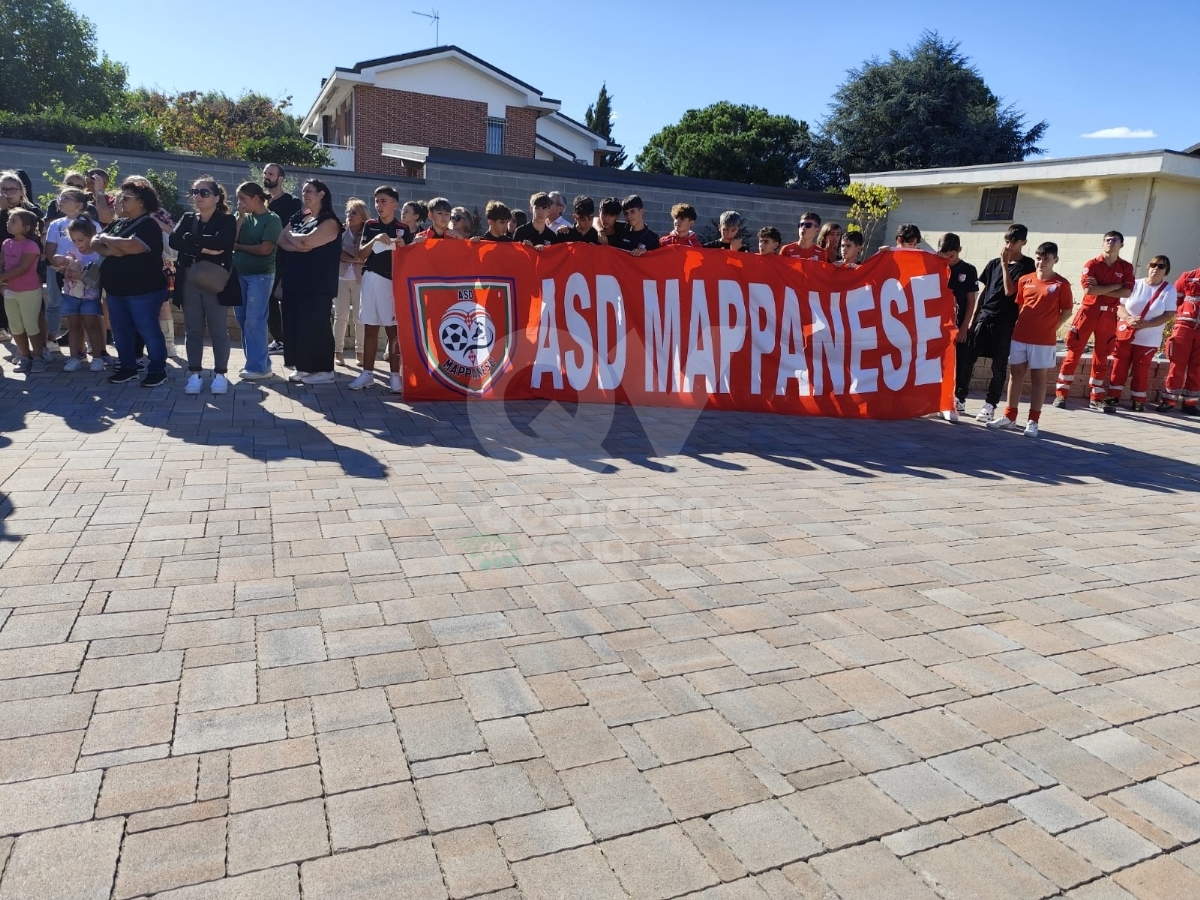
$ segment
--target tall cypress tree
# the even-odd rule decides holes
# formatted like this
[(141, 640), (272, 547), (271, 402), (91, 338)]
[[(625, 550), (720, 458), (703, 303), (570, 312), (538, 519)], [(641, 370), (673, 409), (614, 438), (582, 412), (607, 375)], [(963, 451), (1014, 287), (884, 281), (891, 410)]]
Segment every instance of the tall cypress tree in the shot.
[[(585, 125), (592, 131), (604, 137), (612, 144), (611, 96), (607, 91), (606, 84), (602, 84), (597, 101), (588, 107), (585, 114)], [(623, 148), (619, 152), (606, 153), (600, 164), (605, 167), (620, 168), (625, 167), (627, 158)]]

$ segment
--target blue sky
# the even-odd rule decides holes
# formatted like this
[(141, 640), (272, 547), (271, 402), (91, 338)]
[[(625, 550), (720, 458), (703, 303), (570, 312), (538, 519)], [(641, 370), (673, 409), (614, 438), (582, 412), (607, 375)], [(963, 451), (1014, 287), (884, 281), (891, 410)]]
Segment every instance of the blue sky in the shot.
[[(1166, 148), (1180, 150), (1200, 141), (1200, 82), (1188, 43), (1173, 36), (1195, 34), (1200, 26), (1200, 3), (1147, 1), (1136, 6), (1070, 1), (1045, 5), (963, 2), (943, 12), (904, 3), (806, 4), (779, 2), (756, 5), (702, 0), (666, 3), (514, 3), (292, 0), (254, 4), (232, 0), (206, 0), (201, 14), (192, 0), (157, 0), (148, 16), (144, 0), (70, 1), (96, 25), (101, 49), (130, 67), (130, 83), (168, 90), (217, 89), (236, 96), (247, 88), (276, 97), (291, 95), (298, 112), (308, 111), (323, 78), (336, 66), (434, 46), (435, 32), (429, 20), (411, 13), (440, 10), (440, 43), (458, 45), (562, 102), (562, 112), (580, 121), (604, 81), (614, 98), (614, 139), (626, 145), (631, 160), (655, 131), (678, 120), (685, 111), (721, 100), (753, 104), (818, 125), (847, 70), (870, 58), (908, 47), (928, 28), (958, 42), (994, 92), (1024, 112), (1030, 123), (1048, 119), (1047, 156), (1060, 157)], [(1138, 137), (1082, 137), (1111, 130)]]

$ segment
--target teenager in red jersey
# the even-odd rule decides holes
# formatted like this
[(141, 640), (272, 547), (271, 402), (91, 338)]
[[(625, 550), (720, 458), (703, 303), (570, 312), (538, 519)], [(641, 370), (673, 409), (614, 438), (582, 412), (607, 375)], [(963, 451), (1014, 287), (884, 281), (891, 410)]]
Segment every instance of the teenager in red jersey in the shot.
[(816, 239), (821, 223), (821, 217), (814, 212), (805, 212), (801, 218), (799, 225), (799, 241), (788, 244), (779, 250), (779, 255), (792, 258), (811, 260), (825, 260), (825, 251), (816, 244)]
[(703, 243), (697, 234), (692, 230), (697, 218), (697, 214), (695, 208), (689, 204), (677, 203), (671, 208), (671, 213), (674, 224), (673, 230), (659, 239), (660, 246), (679, 246), (699, 248), (703, 247)]

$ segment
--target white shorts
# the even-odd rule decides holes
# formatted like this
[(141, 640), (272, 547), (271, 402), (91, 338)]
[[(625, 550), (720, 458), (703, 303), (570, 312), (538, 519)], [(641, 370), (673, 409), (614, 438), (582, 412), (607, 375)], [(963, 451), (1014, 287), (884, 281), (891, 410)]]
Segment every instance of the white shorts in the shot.
[(392, 281), (376, 273), (364, 271), (361, 285), (359, 319), (359, 324), (377, 326), (396, 326), (396, 320)]
[(1053, 369), (1057, 367), (1056, 345), (1041, 345), (1012, 341), (1008, 360), (1010, 365), (1027, 363), (1031, 369)]

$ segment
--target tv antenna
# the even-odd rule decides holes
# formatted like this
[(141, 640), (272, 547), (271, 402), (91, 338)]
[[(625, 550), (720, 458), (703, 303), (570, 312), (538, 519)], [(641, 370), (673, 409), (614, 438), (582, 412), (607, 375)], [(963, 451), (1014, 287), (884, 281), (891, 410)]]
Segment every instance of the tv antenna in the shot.
[(430, 19), (435, 28), (435, 46), (440, 46), (440, 14), (435, 8), (429, 13), (414, 11), (411, 13), (425, 18)]

